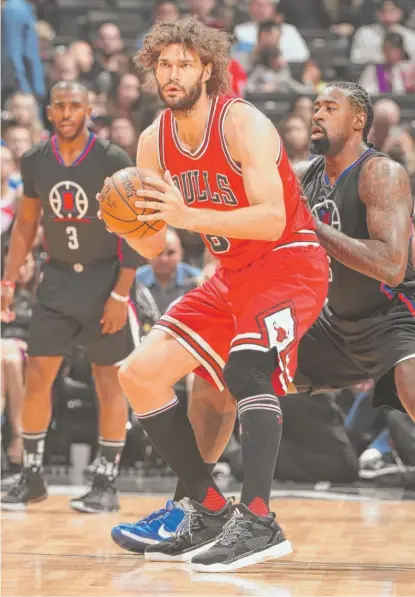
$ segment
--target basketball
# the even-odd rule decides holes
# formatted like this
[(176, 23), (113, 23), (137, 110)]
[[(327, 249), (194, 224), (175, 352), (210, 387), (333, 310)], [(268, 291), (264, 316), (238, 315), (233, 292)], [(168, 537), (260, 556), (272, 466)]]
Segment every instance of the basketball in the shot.
[(133, 235), (137, 238), (142, 238), (146, 236), (151, 236), (163, 228), (166, 223), (162, 220), (157, 220), (149, 222), (141, 222), (137, 220), (137, 216), (147, 214), (154, 213), (154, 210), (137, 208), (134, 201), (146, 199), (143, 197), (138, 198), (135, 191), (145, 188), (144, 181), (146, 177), (161, 178), (159, 174), (152, 171), (135, 167), (129, 167), (118, 171), (109, 178), (105, 180), (104, 186), (101, 192), (102, 198), (100, 205), (100, 210), (104, 221), (106, 225), (112, 232), (122, 235)]

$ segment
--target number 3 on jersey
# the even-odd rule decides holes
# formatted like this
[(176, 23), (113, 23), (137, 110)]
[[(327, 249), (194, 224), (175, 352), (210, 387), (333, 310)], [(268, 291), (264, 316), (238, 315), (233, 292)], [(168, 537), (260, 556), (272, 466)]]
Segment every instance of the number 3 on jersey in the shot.
[(66, 231), (68, 242), (68, 248), (71, 250), (75, 250), (79, 249), (79, 242), (78, 235), (76, 227), (72, 226), (68, 226), (66, 227)]
[(229, 240), (225, 237), (221, 237), (212, 235), (206, 235), (205, 233), (204, 237), (209, 244), (213, 252), (217, 254), (226, 253), (230, 248), (231, 244)]

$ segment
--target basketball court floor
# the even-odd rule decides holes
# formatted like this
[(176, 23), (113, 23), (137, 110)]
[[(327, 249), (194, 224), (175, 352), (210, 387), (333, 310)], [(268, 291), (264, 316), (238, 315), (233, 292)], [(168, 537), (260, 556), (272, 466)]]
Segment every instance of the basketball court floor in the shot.
[(67, 500), (78, 492), (79, 488), (65, 486), (51, 487), (49, 499), (23, 512), (2, 512), (2, 596), (62, 596), (208, 597), (249, 596), (292, 597), (302, 596), (353, 597), (415, 597), (415, 502), (413, 493), (382, 491), (328, 492), (321, 486), (322, 491), (275, 491), (272, 506), (295, 550), (290, 556), (230, 574), (206, 574), (191, 573), (186, 564), (157, 563), (145, 562), (142, 557), (122, 551), (110, 538), (111, 527), (122, 521), (131, 522), (164, 505), (169, 489), (164, 494), (121, 495), (121, 512), (104, 515), (86, 515), (70, 511)]

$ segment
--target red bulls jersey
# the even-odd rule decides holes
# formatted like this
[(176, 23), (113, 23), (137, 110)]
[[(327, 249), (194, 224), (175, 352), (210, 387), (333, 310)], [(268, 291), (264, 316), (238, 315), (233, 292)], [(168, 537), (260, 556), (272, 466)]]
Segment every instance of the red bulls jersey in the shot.
[[(225, 96), (211, 98), (205, 133), (201, 144), (197, 150), (192, 152), (184, 148), (180, 141), (176, 121), (170, 108), (162, 113), (159, 128), (159, 155), (160, 165), (163, 170), (169, 170), (175, 183), (179, 187), (188, 206), (198, 209), (206, 208), (221, 211), (228, 211), (250, 206), (244, 187), (241, 166), (231, 158), (224, 134), (224, 124), (227, 112), (234, 102), (242, 100)], [(301, 199), (299, 185), (281, 141), (276, 162), (283, 185), (286, 216), (286, 226), (280, 239), (276, 241), (245, 240), (206, 235), (202, 235), (206, 245), (212, 254), (217, 257), (225, 268), (235, 270), (245, 267), (269, 251), (284, 246), (302, 246), (318, 242), (314, 233), (315, 225), (310, 212)]]

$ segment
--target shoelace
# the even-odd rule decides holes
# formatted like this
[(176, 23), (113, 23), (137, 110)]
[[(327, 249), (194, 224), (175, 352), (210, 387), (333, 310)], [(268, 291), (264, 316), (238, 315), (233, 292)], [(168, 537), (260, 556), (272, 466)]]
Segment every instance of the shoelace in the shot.
[(218, 538), (217, 543), (222, 545), (229, 546), (233, 545), (245, 535), (248, 535), (250, 531), (252, 526), (252, 522), (248, 520), (241, 519), (238, 515), (234, 514), (224, 527), (222, 532)]
[(188, 535), (192, 538), (192, 531), (197, 530), (199, 526), (198, 523), (199, 519), (202, 517), (202, 513), (198, 513), (193, 507), (190, 502), (189, 498), (184, 498), (178, 502), (177, 505), (179, 507), (184, 511), (185, 515), (182, 521), (179, 525), (175, 533), (176, 537), (182, 537)]

